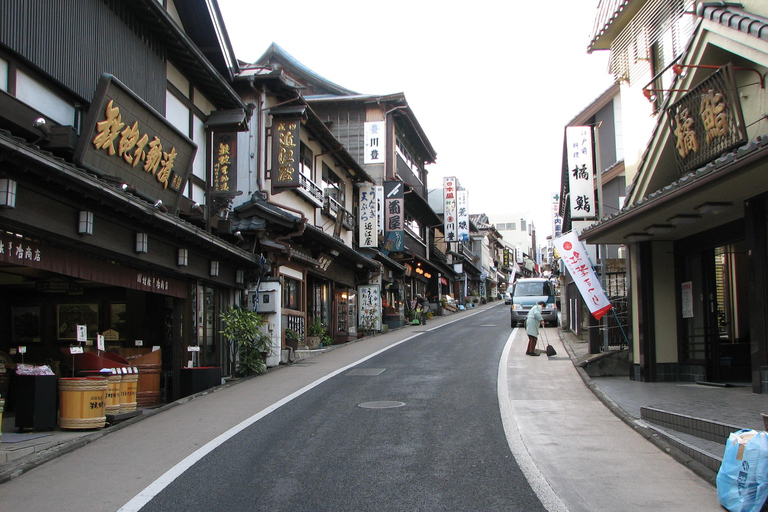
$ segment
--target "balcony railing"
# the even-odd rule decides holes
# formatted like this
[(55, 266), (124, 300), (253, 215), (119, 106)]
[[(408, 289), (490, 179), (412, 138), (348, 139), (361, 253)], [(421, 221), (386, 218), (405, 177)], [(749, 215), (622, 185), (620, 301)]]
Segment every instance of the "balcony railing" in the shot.
[(300, 186), (297, 190), (300, 194), (317, 207), (323, 207), (323, 190), (311, 180), (304, 175), (300, 173)]
[(445, 254), (434, 245), (431, 245), (430, 250), (430, 258), (433, 258), (444, 263), (447, 261), (446, 256)]
[(324, 198), (322, 209), (323, 213), (335, 219), (337, 218), (341, 209), (343, 209), (341, 205), (337, 200), (327, 195)]
[(343, 207), (337, 200), (330, 196), (326, 195), (322, 207), (322, 212), (333, 219), (338, 219), (341, 215), (341, 222), (343, 227), (349, 230), (354, 230), (356, 226), (356, 220), (354, 215)]
[(342, 209), (342, 226), (350, 230), (354, 230), (356, 227), (356, 219), (354, 215), (350, 212), (345, 209)]

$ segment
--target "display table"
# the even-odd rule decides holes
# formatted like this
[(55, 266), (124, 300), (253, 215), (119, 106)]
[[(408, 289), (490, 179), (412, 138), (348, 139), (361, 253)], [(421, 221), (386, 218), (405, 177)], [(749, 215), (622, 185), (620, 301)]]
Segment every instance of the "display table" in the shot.
[(15, 407), (15, 428), (20, 429), (54, 429), (57, 424), (57, 410), (58, 376), (54, 375), (14, 375), (13, 379)]
[(198, 367), (196, 368), (182, 368), (180, 378), (180, 394), (182, 398), (205, 390), (217, 386), (221, 384), (221, 367)]

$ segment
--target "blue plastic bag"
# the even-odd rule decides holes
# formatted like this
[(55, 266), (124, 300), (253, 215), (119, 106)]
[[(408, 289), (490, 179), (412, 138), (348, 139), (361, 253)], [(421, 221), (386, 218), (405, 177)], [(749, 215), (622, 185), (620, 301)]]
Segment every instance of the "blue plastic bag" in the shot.
[(746, 429), (730, 433), (725, 449), (721, 466), (716, 479), (718, 500), (721, 505), (731, 512), (759, 512), (768, 496), (768, 432)]

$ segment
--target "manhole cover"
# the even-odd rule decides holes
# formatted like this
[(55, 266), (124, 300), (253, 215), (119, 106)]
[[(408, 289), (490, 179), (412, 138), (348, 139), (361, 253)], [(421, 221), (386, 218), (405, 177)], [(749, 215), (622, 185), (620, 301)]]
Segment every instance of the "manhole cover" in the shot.
[(349, 376), (378, 376), (386, 370), (383, 368), (361, 368), (352, 370), (345, 375)]
[(367, 402), (359, 404), (359, 407), (364, 408), (373, 409), (377, 409), (396, 408), (401, 407), (405, 405), (405, 403), (397, 401), (375, 401), (371, 402)]

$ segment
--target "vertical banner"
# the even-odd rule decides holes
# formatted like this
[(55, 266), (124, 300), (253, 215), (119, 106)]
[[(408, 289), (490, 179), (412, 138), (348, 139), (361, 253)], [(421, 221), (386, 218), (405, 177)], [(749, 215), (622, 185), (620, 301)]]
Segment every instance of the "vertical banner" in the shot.
[(378, 285), (367, 285), (358, 287), (358, 318), (359, 332), (369, 332), (381, 330), (381, 301), (380, 286)]
[(384, 163), (386, 154), (386, 124), (383, 120), (378, 122), (364, 122), (364, 164), (371, 164)]
[(469, 224), (468, 201), (468, 190), (459, 190), (456, 192), (457, 202), (456, 200), (457, 208), (456, 216), (457, 218), (457, 235), (459, 241), (469, 241)]
[(566, 128), (566, 141), (571, 213), (571, 219), (595, 219), (596, 215), (592, 132), (591, 127), (585, 126), (571, 126)]
[(399, 252), (404, 250), (404, 186), (403, 182), (397, 181), (384, 181), (384, 206), (385, 228), (385, 249), (390, 252)]
[(458, 241), (457, 224), (456, 177), (444, 177), (443, 197), (444, 201), (444, 231), (445, 243), (454, 242)]
[(375, 186), (377, 209), (377, 225), (378, 235), (384, 236), (384, 187), (380, 185)]
[(376, 187), (372, 184), (367, 184), (359, 186), (359, 219), (358, 223), (359, 231), (359, 247), (378, 247), (378, 229), (377, 225), (378, 215), (378, 207), (376, 197)]
[(559, 212), (560, 195), (556, 193), (552, 193), (552, 197), (553, 233), (552, 240), (559, 238), (562, 234), (562, 226), (563, 220)]
[(569, 273), (576, 284), (582, 297), (596, 320), (601, 319), (612, 307), (593, 268), (586, 251), (576, 232), (571, 232), (555, 240), (554, 244)]
[(273, 141), (272, 162), (271, 179), (273, 192), (280, 192), (284, 189), (294, 189), (301, 187), (299, 167), (300, 161), (299, 157), (300, 145), (300, 128), (301, 124), (298, 118), (290, 119), (274, 118), (273, 123), (273, 131), (272, 135)]
[(221, 133), (215, 132), (213, 136), (214, 162), (212, 167), (213, 171), (213, 192), (220, 192), (225, 193), (238, 190), (236, 181), (237, 173), (237, 133)]

